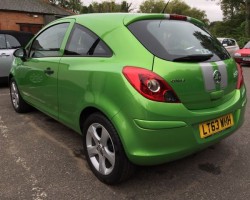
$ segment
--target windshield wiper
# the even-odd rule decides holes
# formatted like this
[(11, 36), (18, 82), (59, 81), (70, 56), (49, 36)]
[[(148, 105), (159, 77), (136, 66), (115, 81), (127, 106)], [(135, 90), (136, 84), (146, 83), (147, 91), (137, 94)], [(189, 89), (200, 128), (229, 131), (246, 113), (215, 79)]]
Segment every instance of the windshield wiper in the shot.
[(183, 62), (181, 61), (186, 62), (200, 62), (208, 60), (212, 57), (213, 57), (213, 54), (193, 54), (195, 55), (190, 55), (186, 56), (173, 59), (174, 62)]

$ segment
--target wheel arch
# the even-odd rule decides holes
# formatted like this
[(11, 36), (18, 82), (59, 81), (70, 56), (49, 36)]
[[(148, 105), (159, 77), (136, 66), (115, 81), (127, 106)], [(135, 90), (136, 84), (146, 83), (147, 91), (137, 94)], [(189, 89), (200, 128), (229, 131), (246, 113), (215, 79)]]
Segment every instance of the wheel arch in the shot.
[(87, 118), (92, 114), (98, 112), (105, 116), (105, 117), (111, 121), (109, 117), (103, 112), (99, 109), (95, 107), (91, 106), (84, 108), (81, 113), (80, 116), (79, 121), (81, 133), (83, 130), (83, 125)]

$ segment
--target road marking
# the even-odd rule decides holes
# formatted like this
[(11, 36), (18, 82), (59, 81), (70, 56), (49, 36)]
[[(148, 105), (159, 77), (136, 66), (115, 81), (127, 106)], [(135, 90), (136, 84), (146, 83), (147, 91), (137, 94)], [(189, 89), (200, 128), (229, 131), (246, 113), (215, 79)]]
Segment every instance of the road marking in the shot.
[(35, 200), (42, 200), (47, 199), (47, 194), (44, 190), (43, 188), (37, 186), (38, 182), (38, 181), (34, 174), (31, 173), (31, 168), (23, 157), (19, 156), (18, 153), (19, 152), (15, 145), (15, 143), (13, 140), (9, 140), (8, 137), (8, 131), (9, 133), (8, 127), (7, 127), (2, 119), (2, 116), (0, 116), (0, 132), (5, 139), (10, 143), (10, 152), (14, 159), (14, 161), (26, 171), (29, 173), (28, 178), (28, 179), (32, 186), (31, 190), (32, 192), (32, 199)]
[(8, 137), (7, 132), (8, 134), (8, 129), (6, 125), (5, 126), (3, 119), (2, 121), (2, 116), (0, 116), (0, 131), (3, 137), (6, 138)]

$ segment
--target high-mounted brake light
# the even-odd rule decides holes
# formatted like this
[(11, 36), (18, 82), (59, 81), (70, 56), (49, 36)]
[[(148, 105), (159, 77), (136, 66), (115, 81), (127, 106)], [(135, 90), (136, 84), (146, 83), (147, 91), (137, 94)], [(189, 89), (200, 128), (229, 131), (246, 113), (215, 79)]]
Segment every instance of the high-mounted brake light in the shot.
[(129, 82), (140, 94), (149, 99), (155, 101), (173, 103), (180, 103), (179, 99), (172, 88), (171, 87), (163, 78), (153, 72), (149, 70), (137, 67), (136, 67), (127, 66), (123, 68), (123, 73), (126, 78)]
[(242, 68), (240, 65), (240, 64), (237, 63), (238, 75), (237, 85), (236, 88), (238, 89), (242, 88), (241, 87), (244, 83), (243, 73)]
[(182, 15), (170, 14), (169, 19), (172, 20), (178, 20), (187, 21), (187, 17)]

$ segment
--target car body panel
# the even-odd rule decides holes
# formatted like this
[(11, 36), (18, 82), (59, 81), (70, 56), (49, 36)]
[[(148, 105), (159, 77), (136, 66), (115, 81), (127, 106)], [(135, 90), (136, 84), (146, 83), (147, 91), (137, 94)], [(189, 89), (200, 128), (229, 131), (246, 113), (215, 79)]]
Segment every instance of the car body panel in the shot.
[(250, 63), (250, 42), (248, 42), (243, 48), (235, 52), (234, 57), (235, 61), (240, 64), (247, 65), (249, 65)]
[[(218, 106), (229, 100), (235, 92), (235, 88), (237, 83), (237, 77), (234, 76), (234, 73), (237, 72), (237, 67), (232, 58), (223, 62), (214, 62), (203, 64), (205, 63), (185, 63), (185, 65), (182, 63), (173, 63), (157, 58), (155, 58), (153, 71), (158, 74), (162, 76), (169, 84), (174, 90), (181, 101), (187, 108), (191, 110), (202, 109), (210, 108)], [(214, 83), (213, 74), (215, 70), (219, 70), (221, 73), (221, 82), (218, 84)], [(210, 85), (205, 84), (209, 81)], [(225, 80), (225, 84), (223, 84), (224, 78)], [(197, 98), (193, 98), (194, 95)], [(232, 66), (234, 67), (227, 67)]]
[[(140, 108), (136, 107), (137, 110), (147, 110), (148, 117), (144, 115), (143, 120), (147, 120), (146, 124), (140, 123), (141, 119), (135, 119), (133, 121), (131, 116), (135, 107), (125, 108), (114, 117), (112, 121), (116, 126), (118, 132), (127, 134), (121, 134), (121, 138), (128, 156), (131, 161), (139, 165), (150, 165), (159, 164), (189, 155), (199, 150), (201, 150), (221, 140), (237, 130), (242, 124), (244, 120), (244, 116), (246, 105), (246, 94), (245, 87), (242, 87), (242, 89), (237, 91), (233, 97), (230, 100), (223, 104), (214, 108), (197, 110), (189, 110), (182, 104), (171, 105), (152, 102), (143, 103)], [(227, 114), (232, 112), (235, 122), (235, 126), (213, 135), (207, 138), (201, 139), (199, 133), (199, 124), (219, 117)], [(141, 102), (142, 100), (138, 95), (137, 99), (135, 95), (133, 101)], [(176, 127), (172, 127), (174, 123)], [(158, 129), (154, 127), (158, 125)], [(161, 125), (159, 127), (159, 120)], [(122, 126), (118, 125), (122, 123)]]
[[(58, 111), (57, 88), (57, 81), (58, 67), (60, 58), (33, 58), (28, 61), (23, 63), (21, 66), (17, 67), (15, 76), (20, 76), (17, 80), (19, 86), (21, 91), (23, 91), (23, 98), (29, 102), (30, 104), (34, 105), (42, 111), (46, 113), (55, 118), (58, 118)], [(46, 74), (45, 71), (48, 67), (53, 71), (53, 74), (49, 75)]]
[[(116, 129), (127, 156), (131, 162), (141, 165), (150, 165), (162, 163), (183, 157), (217, 142), (234, 132), (241, 126), (244, 120), (244, 113), (246, 105), (246, 91), (244, 83), (240, 89), (236, 89), (237, 79), (235, 75), (237, 71), (236, 65), (231, 58), (222, 62), (206, 62), (201, 63), (171, 62), (158, 58), (147, 50), (134, 36), (125, 25), (143, 19), (161, 19), (166, 17), (162, 14), (151, 15), (143, 14), (89, 14), (62, 19), (55, 21), (44, 29), (63, 22), (70, 23), (60, 48), (61, 56), (46, 58), (30, 58), (23, 60), (16, 58), (10, 74), (15, 78), (23, 99), (35, 107), (58, 120), (81, 134), (81, 119), (85, 109), (93, 108), (106, 116)], [(178, 103), (159, 102), (150, 100), (141, 95), (129, 82), (123, 74), (124, 66), (129, 66), (146, 69), (155, 72), (170, 84), (180, 99)], [(75, 23), (79, 24), (92, 31), (109, 46), (113, 55), (108, 57), (67, 55), (63, 54)], [(229, 114), (233, 114), (234, 126), (206, 138), (201, 138), (199, 132), (199, 124)], [(225, 70), (220, 84), (214, 84), (214, 88), (207, 90), (202, 69), (204, 63), (214, 72), (214, 70)], [(49, 67), (55, 72), (48, 76), (43, 72)], [(209, 74), (210, 80), (214, 83), (213, 74)], [(223, 69), (219, 67), (224, 65)]]
[(1, 49), (0, 52), (0, 77), (7, 77), (9, 74), (11, 66), (11, 64), (14, 58), (13, 55), (13, 51), (14, 53), (15, 49), (5, 49), (7, 50)]

